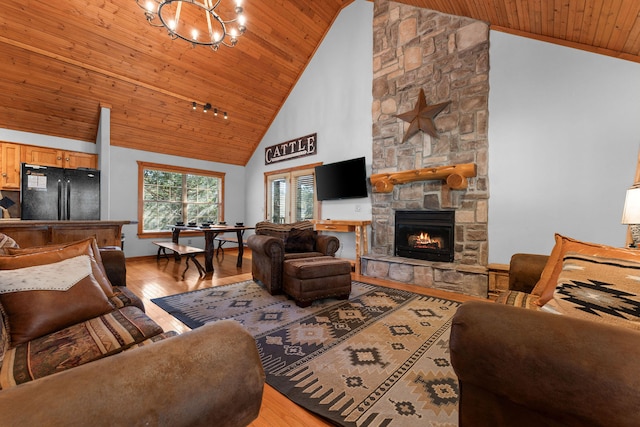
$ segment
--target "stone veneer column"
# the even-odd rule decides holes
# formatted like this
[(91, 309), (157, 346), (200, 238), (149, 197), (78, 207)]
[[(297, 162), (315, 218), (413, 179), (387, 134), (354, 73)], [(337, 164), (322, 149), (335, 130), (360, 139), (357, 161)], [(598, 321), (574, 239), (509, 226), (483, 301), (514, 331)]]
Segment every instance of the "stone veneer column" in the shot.
[[(375, 0), (374, 12), (373, 93), (373, 174), (463, 163), (476, 163), (478, 172), (477, 177), (470, 179), (467, 190), (450, 190), (443, 181), (427, 181), (397, 185), (391, 193), (373, 193), (372, 230), (372, 256), (387, 257), (393, 256), (394, 212), (400, 209), (452, 209), (456, 211), (455, 250), (455, 262), (446, 268), (447, 274), (485, 271), (488, 258), (487, 226), (488, 200), (487, 164), (488, 146), (487, 137), (489, 78), (489, 30), (487, 24), (472, 19), (454, 16), (386, 0)], [(393, 116), (414, 109), (421, 87), (424, 91), (428, 105), (450, 101), (450, 105), (438, 115), (435, 121), (439, 134), (438, 139), (420, 131), (404, 143), (401, 142), (408, 124)], [(400, 274), (408, 281), (422, 281), (431, 285), (436, 280), (435, 273), (422, 280), (423, 270), (417, 271), (410, 274)], [(362, 270), (365, 274), (376, 275), (381, 266), (369, 263), (369, 271)]]

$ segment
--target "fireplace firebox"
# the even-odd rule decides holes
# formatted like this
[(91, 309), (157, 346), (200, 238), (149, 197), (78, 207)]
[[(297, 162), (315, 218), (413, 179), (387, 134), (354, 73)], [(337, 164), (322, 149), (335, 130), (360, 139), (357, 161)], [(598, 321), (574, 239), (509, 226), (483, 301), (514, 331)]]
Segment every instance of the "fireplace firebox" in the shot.
[(395, 256), (441, 262), (454, 262), (454, 243), (455, 215), (454, 211), (439, 210), (435, 211), (423, 210), (401, 211), (395, 211)]

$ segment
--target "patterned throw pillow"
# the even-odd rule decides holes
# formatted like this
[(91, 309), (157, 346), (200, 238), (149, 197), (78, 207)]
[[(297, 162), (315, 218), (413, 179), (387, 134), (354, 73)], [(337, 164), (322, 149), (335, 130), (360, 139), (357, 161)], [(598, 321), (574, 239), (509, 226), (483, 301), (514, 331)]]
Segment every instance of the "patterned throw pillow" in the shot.
[(174, 334), (169, 333), (162, 334), (162, 328), (135, 307), (125, 307), (71, 326), (12, 348), (8, 350), (0, 370), (0, 389), (4, 390), (13, 386), (72, 368), (123, 351), (133, 346), (146, 344), (150, 340), (155, 341)]
[(315, 239), (316, 233), (312, 230), (302, 230), (292, 229), (285, 240), (285, 252), (296, 253), (309, 252), (313, 252), (315, 247)]
[(569, 252), (564, 257), (563, 267), (560, 273), (553, 299), (546, 304), (561, 314), (640, 330), (640, 263), (627, 260), (586, 255), (573, 252)]
[(74, 248), (80, 252), (84, 252), (87, 245), (90, 245), (89, 255), (91, 256), (91, 262), (93, 274), (95, 278), (101, 286), (108, 297), (111, 297), (115, 294), (113, 288), (107, 276), (102, 260), (100, 252), (95, 237), (90, 237), (78, 241), (66, 243), (53, 244), (42, 246), (23, 248), (7, 248), (5, 252), (9, 255), (20, 255), (35, 254), (45, 252), (59, 251), (66, 248)]
[(3, 255), (7, 253), (7, 249), (12, 248), (18, 248), (18, 246), (14, 239), (2, 233), (0, 233), (0, 255)]
[(497, 298), (496, 303), (508, 305), (535, 310), (540, 310), (541, 307), (536, 304), (539, 296), (519, 291), (511, 291), (504, 292)]
[[(72, 245), (53, 251), (0, 257), (0, 270), (4, 270), (0, 276), (0, 303), (3, 308), (12, 347), (66, 327), (106, 313), (114, 309), (107, 296), (93, 274), (93, 252), (90, 240), (76, 245)], [(25, 280), (16, 282), (16, 277), (24, 276)]]
[(291, 230), (313, 230), (314, 226), (310, 221), (306, 220), (287, 224), (277, 224), (266, 221), (258, 222), (255, 227), (255, 233), (259, 235), (267, 235), (280, 238), (284, 241)]
[(558, 282), (558, 278), (563, 266), (563, 260), (565, 255), (570, 252), (574, 252), (591, 256), (596, 256), (628, 260), (640, 262), (640, 251), (634, 249), (618, 248), (600, 244), (581, 241), (564, 236), (556, 233), (555, 238), (556, 243), (538, 282), (531, 293), (540, 297), (536, 303), (540, 306), (542, 306), (552, 299)]

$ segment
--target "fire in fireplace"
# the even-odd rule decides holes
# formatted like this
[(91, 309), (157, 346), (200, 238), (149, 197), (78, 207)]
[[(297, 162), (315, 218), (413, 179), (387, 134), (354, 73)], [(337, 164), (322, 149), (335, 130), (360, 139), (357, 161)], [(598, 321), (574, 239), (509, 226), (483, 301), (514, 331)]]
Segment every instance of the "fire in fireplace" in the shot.
[(395, 256), (441, 262), (454, 262), (454, 244), (455, 212), (443, 210), (435, 211), (414, 210), (410, 211), (395, 211)]

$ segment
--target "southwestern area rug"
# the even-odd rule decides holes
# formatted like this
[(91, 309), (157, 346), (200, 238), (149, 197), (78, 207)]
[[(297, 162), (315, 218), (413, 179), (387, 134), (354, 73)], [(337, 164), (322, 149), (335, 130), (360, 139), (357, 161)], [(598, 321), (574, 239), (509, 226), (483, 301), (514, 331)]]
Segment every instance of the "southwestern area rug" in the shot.
[(353, 281), (350, 300), (327, 299), (314, 302), (310, 307), (300, 308), (283, 295), (273, 296), (252, 280), (229, 285), (200, 290), (152, 300), (156, 304), (192, 328), (221, 319), (233, 319), (241, 323), (255, 338), (269, 384), (294, 402), (338, 425), (351, 426), (457, 426), (458, 382), (449, 361), (448, 344), (451, 318), (459, 306), (458, 302)]

